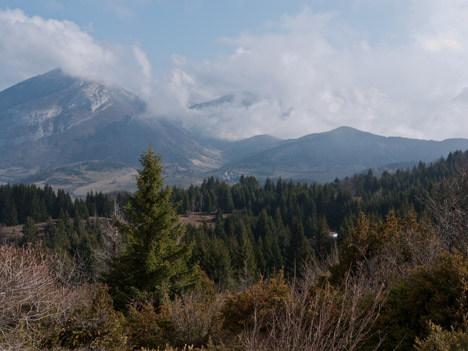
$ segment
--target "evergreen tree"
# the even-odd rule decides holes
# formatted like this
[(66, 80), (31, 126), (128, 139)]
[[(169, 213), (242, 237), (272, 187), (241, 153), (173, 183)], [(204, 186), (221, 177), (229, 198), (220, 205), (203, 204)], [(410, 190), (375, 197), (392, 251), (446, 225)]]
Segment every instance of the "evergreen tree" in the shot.
[(307, 262), (312, 258), (312, 251), (309, 243), (304, 233), (304, 230), (302, 224), (298, 218), (294, 217), (292, 221), (291, 237), (288, 254), (286, 271), (288, 272), (290, 276), (296, 275), (300, 275), (300, 270), (302, 269), (302, 265)]
[(208, 244), (208, 249), (205, 256), (203, 258), (203, 268), (211, 279), (220, 287), (224, 288), (227, 287), (232, 276), (231, 259), (229, 253), (229, 251), (226, 247), (223, 241), (213, 236)]
[(70, 239), (73, 232), (73, 228), (70, 222), (68, 215), (64, 211), (60, 211), (59, 218), (55, 226), (50, 220), (47, 224), (45, 230), (45, 243), (47, 247), (55, 251), (70, 252), (71, 248), (71, 244)]
[(230, 213), (234, 209), (234, 205), (232, 197), (231, 190), (228, 184), (222, 182), (219, 191), (219, 198), (218, 200), (219, 206), (223, 211), (225, 213)]
[(250, 239), (245, 230), (242, 230), (236, 259), (237, 263), (237, 269), (238, 279), (246, 286), (251, 286), (259, 277), (255, 257), (255, 253)]
[(13, 197), (7, 196), (4, 205), (3, 218), (4, 224), (8, 226), (13, 226), (18, 224), (17, 211), (15, 201), (11, 198)]
[(87, 219), (88, 219), (90, 215), (87, 207), (85, 201), (81, 200), (83, 199), (76, 198), (74, 204), (74, 216), (76, 217), (77, 213), (78, 214), (80, 218)]
[(216, 222), (214, 230), (216, 237), (220, 239), (225, 240), (226, 238), (226, 233), (224, 229), (224, 227), (222, 211), (218, 208), (216, 218)]
[(80, 212), (75, 211), (75, 215), (73, 221), (73, 228), (76, 234), (81, 235), (83, 234), (85, 230), (83, 222), (79, 213)]
[(163, 188), (162, 167), (160, 158), (149, 146), (140, 157), (141, 169), (137, 171), (137, 190), (135, 194), (128, 197), (128, 204), (124, 209), (127, 221), (116, 224), (125, 235), (128, 244), (121, 254), (110, 262), (110, 271), (104, 275), (104, 281), (110, 286), (110, 292), (116, 303), (116, 307), (122, 309), (132, 298), (151, 298), (157, 306), (164, 292), (174, 295), (198, 283), (198, 266), (187, 267), (191, 256), (191, 250), (183, 243), (184, 230), (182, 226), (176, 224), (178, 218), (175, 204), (170, 202), (170, 187)]
[(321, 216), (318, 221), (318, 226), (316, 236), (316, 248), (317, 252), (321, 257), (325, 257), (332, 247), (333, 241), (330, 237), (330, 230), (327, 223), (327, 219), (325, 217)]
[(28, 216), (26, 219), (25, 224), (22, 230), (23, 236), (20, 241), (21, 246), (27, 245), (29, 242), (33, 245), (35, 245), (37, 241), (38, 231), (35, 225), (34, 219)]

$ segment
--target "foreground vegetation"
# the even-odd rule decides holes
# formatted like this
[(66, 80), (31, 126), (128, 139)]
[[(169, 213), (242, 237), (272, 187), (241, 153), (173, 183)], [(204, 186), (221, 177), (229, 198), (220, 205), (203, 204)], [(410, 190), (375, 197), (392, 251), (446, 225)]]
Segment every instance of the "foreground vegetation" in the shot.
[[(428, 166), (421, 163), (413, 169), (375, 177), (372, 172), (324, 185), (309, 185), (280, 180), (259, 185), (254, 178), (241, 178), (241, 183), (231, 186), (210, 177), (199, 187), (163, 189), (160, 159), (148, 148), (141, 157), (142, 168), (137, 175), (137, 193), (110, 198), (100, 194), (89, 194), (86, 200), (72, 201), (65, 193), (23, 185), (0, 187), (0, 218), (4, 224), (24, 223), (22, 237), (10, 240), (0, 247), (0, 349), (53, 349), (130, 350), (135, 349), (284, 350), (459, 350), (468, 348), (468, 256), (468, 154), (459, 152)], [(177, 212), (216, 212), (216, 222), (184, 227), (177, 223)], [(113, 216), (112, 226), (103, 228), (96, 217)], [(38, 228), (34, 222), (48, 221), (44, 228)]]

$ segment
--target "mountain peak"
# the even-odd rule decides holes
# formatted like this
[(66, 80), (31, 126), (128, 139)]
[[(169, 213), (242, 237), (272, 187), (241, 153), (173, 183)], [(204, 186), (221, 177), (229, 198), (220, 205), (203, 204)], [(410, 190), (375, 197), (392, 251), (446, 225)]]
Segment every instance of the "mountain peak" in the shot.
[(241, 106), (249, 106), (255, 103), (259, 98), (254, 94), (249, 92), (241, 92), (239, 93), (235, 93), (227, 94), (213, 100), (208, 101), (194, 104), (188, 107), (191, 109), (199, 110), (207, 108), (219, 107), (225, 104), (233, 104)]
[(51, 70), (43, 74), (36, 76), (38, 77), (55, 76), (65, 76), (65, 74), (61, 68), (59, 67), (56, 68)]
[(203, 167), (217, 157), (210, 150), (204, 148), (187, 132), (170, 121), (148, 118), (145, 103), (133, 94), (122, 89), (105, 85), (101, 82), (73, 77), (58, 68), (28, 79), (0, 92), (0, 144), (2, 151), (0, 158), (0, 168), (14, 167), (35, 168), (54, 167), (65, 164), (90, 160), (118, 161), (133, 165), (137, 164), (139, 154), (149, 142), (163, 155), (165, 163), (176, 163), (182, 167)]
[(355, 128), (347, 126), (341, 126), (339, 127), (334, 129), (327, 132), (325, 133), (340, 134), (350, 134), (350, 133), (354, 134), (361, 133), (367, 133)]

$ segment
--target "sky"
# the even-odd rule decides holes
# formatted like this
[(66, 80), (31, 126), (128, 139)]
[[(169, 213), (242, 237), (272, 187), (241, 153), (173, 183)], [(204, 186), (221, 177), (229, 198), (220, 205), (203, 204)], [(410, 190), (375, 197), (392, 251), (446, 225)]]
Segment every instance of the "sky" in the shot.
[[(468, 138), (468, 0), (169, 0), (0, 0), (0, 91), (25, 79), (59, 67), (71, 75), (122, 87), (138, 95), (148, 103), (150, 117), (169, 117), (199, 136), (234, 140), (261, 134), (268, 134), (285, 139), (328, 130), (344, 125), (381, 135), (441, 140), (458, 137)], [(190, 109), (195, 104), (210, 101), (227, 95), (233, 97), (220, 104), (213, 104), (201, 109)]]

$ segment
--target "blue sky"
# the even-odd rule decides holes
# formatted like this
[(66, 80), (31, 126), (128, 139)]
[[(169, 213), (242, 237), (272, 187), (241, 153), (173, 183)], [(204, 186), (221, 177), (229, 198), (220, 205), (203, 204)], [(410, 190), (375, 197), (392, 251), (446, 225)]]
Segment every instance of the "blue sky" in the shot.
[(176, 54), (195, 60), (210, 59), (220, 53), (229, 52), (229, 48), (219, 38), (234, 37), (245, 31), (261, 33), (269, 22), (278, 20), (283, 14), (295, 14), (306, 8), (318, 13), (323, 12), (333, 12), (345, 22), (366, 33), (368, 38), (376, 42), (385, 38), (389, 40), (397, 39), (391, 25), (399, 7), (394, 4), (377, 4), (368, 3), (364, 6), (348, 0), (252, 0), (161, 0), (157, 1), (145, 0), (126, 1), (122, 0), (83, 0), (77, 1), (35, 0), (4, 1), (3, 9), (22, 9), (26, 15), (72, 21), (91, 34), (95, 39), (105, 43), (138, 44), (145, 52), (156, 72), (163, 72), (170, 63), (171, 55)]
[[(380, 134), (436, 139), (452, 137), (468, 137), (468, 64), (468, 0), (462, 0), (108, 0), (58, 1), (54, 0), (2, 0), (0, 7), (0, 89), (57, 67), (72, 75), (125, 87), (148, 101), (151, 116), (171, 117), (188, 129), (202, 135), (233, 139), (266, 133), (285, 138), (323, 131), (345, 125)], [(187, 106), (217, 98), (225, 94), (235, 94), (234, 101), (202, 111), (192, 111)], [(245, 103), (244, 96), (250, 96), (249, 103)]]

